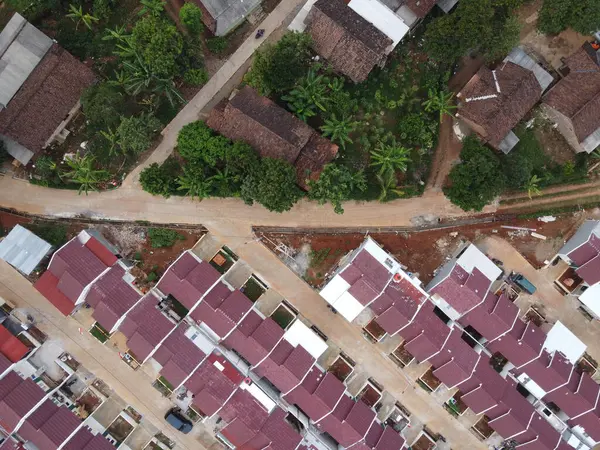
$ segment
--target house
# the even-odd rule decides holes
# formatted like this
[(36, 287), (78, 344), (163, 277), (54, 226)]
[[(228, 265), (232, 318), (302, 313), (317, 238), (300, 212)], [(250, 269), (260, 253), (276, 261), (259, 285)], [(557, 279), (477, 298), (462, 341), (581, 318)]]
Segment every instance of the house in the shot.
[(230, 139), (244, 141), (251, 145), (262, 157), (269, 157), (285, 160), (296, 168), (298, 184), (306, 190), (308, 179), (316, 180), (325, 165), (333, 160), (337, 154), (338, 147), (323, 137), (308, 125), (267, 98), (261, 96), (251, 87), (245, 86), (229, 101), (220, 102), (211, 112), (207, 122), (208, 126)]
[(343, 395), (338, 403), (332, 412), (316, 423), (317, 428), (321, 431), (327, 433), (331, 436), (344, 448), (350, 447), (362, 441), (366, 436), (376, 418), (376, 412), (368, 406), (363, 401), (355, 401), (348, 395)]
[(0, 380), (0, 427), (8, 434), (10, 434), (22, 425), (24, 421), (33, 410), (42, 402), (45, 397), (45, 393), (32, 379), (28, 378), (24, 379), (15, 372), (11, 371)]
[(559, 130), (571, 146), (577, 153), (584, 152), (590, 153), (600, 146), (600, 124), (598, 120), (600, 113), (600, 48), (587, 42), (575, 53), (567, 58), (565, 62), (567, 74), (543, 97), (542, 108), (557, 125)]
[(427, 290), (432, 297), (432, 301), (449, 317), (455, 321), (483, 303), (490, 292), (494, 283), (501, 275), (502, 271), (473, 244), (469, 244), (461, 250), (456, 256), (441, 267), (434, 278), (427, 286)]
[(47, 270), (33, 286), (54, 305), (59, 311), (65, 315), (71, 314), (77, 306), (83, 303), (93, 284), (99, 277), (107, 272), (119, 260), (113, 250), (107, 247), (97, 236), (93, 236), (90, 230), (84, 230), (53, 254)]
[(115, 447), (103, 436), (99, 434), (93, 434), (88, 427), (84, 426), (77, 431), (67, 442), (62, 448), (64, 450), (114, 450)]
[(563, 274), (554, 282), (564, 291), (578, 298), (584, 309), (594, 317), (600, 319), (600, 221), (586, 220), (580, 227), (572, 238), (559, 250), (557, 255), (554, 259), (555, 263), (561, 262), (566, 267)]
[(553, 78), (527, 54), (522, 49), (518, 48), (513, 50), (508, 57), (494, 69), (483, 66), (469, 81), (457, 96), (459, 100), (459, 108), (456, 115), (464, 122), (485, 142), (494, 148), (506, 154), (512, 150), (519, 140), (512, 130), (541, 98), (542, 94), (552, 82)]
[(250, 14), (260, 6), (262, 0), (195, 0), (195, 4), (202, 10), (202, 20), (207, 28), (216, 36), (225, 36), (244, 21)]
[(375, 66), (383, 66), (388, 55), (409, 30), (407, 25), (387, 7), (377, 0), (353, 0), (349, 2), (342, 0), (318, 0), (313, 6), (306, 20), (307, 25), (306, 32), (312, 36), (314, 50), (331, 64), (335, 70), (347, 76), (356, 83), (364, 81)]
[(17, 224), (4, 239), (0, 240), (0, 258), (10, 264), (25, 275), (30, 275), (34, 270), (50, 252), (52, 248), (51, 244), (43, 240), (27, 229)]
[(0, 139), (5, 143), (8, 153), (20, 163), (27, 164), (33, 156), (56, 141), (64, 140), (68, 133), (65, 127), (80, 107), (79, 99), (85, 89), (96, 81), (93, 71), (78, 60), (18, 14), (14, 15), (0, 34), (0, 104)]
[(376, 319), (388, 333), (395, 334), (410, 321), (420, 306), (428, 296), (421, 286), (420, 280), (416, 277), (403, 271), (399, 262), (382, 248), (372, 238), (367, 237), (360, 247), (342, 259), (333, 275), (320, 291), (320, 295), (347, 320), (353, 322), (368, 306), (380, 317)]
[(57, 406), (51, 399), (47, 399), (29, 416), (18, 430), (19, 437), (28, 445), (32, 445), (41, 450), (55, 450), (62, 448), (62, 444), (74, 433), (81, 423), (81, 419), (78, 417), (65, 406)]

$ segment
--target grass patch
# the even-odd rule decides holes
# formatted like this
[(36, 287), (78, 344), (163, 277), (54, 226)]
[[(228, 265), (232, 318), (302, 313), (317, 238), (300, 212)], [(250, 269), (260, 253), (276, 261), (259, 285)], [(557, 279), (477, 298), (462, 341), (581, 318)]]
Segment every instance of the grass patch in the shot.
[(242, 292), (254, 303), (266, 290), (254, 277), (250, 277), (242, 288)]
[(174, 390), (174, 386), (163, 376), (162, 376), (158, 378), (158, 381), (161, 383), (168, 389), (172, 392)]
[(62, 224), (50, 223), (46, 224), (33, 222), (35, 223), (25, 224), (23, 226), (33, 233), (35, 234), (57, 248), (61, 246), (67, 242), (67, 226)]
[(281, 305), (272, 313), (271, 317), (281, 328), (285, 330), (293, 321), (295, 317), (288, 309)]
[(97, 323), (90, 329), (90, 333), (93, 336), (102, 343), (105, 343), (109, 338), (109, 333), (102, 327)]
[(181, 234), (174, 230), (163, 228), (151, 228), (148, 230), (148, 234), (152, 248), (168, 248), (173, 246), (177, 241), (181, 240), (185, 240), (185, 237)]

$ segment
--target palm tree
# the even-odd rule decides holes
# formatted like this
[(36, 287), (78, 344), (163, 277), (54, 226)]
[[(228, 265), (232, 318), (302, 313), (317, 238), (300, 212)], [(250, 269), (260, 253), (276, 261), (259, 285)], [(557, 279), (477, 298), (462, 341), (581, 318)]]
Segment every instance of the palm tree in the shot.
[(75, 183), (80, 185), (78, 192), (80, 195), (83, 191), (87, 195), (90, 190), (98, 191), (97, 187), (101, 182), (106, 180), (108, 176), (108, 172), (104, 170), (98, 170), (94, 169), (94, 158), (88, 155), (82, 157), (78, 154), (74, 157), (65, 161), (70, 168), (70, 171), (64, 173), (64, 177), (70, 182)]
[(378, 174), (383, 175), (387, 172), (395, 173), (395, 172), (400, 171), (405, 172), (407, 169), (407, 165), (410, 160), (410, 150), (402, 146), (398, 146), (395, 142), (391, 144), (385, 144), (380, 142), (376, 149), (371, 151), (371, 166), (379, 167)]
[(395, 194), (400, 197), (403, 193), (403, 191), (399, 189), (397, 183), (396, 175), (393, 171), (388, 171), (382, 174), (377, 174), (376, 177), (379, 183), (381, 188), (381, 192), (378, 201), (385, 202), (390, 194)]
[(105, 36), (101, 39), (107, 41), (113, 40), (119, 42), (125, 41), (129, 36), (126, 32), (126, 28), (123, 26), (115, 26), (114, 30), (109, 28), (105, 29)]
[(343, 148), (345, 148), (346, 143), (354, 143), (348, 135), (355, 130), (358, 123), (345, 116), (339, 121), (333, 113), (331, 118), (325, 120), (325, 124), (320, 128), (325, 137), (330, 137), (331, 142), (338, 143)]
[(160, 16), (164, 10), (164, 5), (165, 7), (166, 2), (162, 0), (141, 0), (142, 8), (138, 13), (140, 16), (143, 15), (148, 14), (152, 15), (156, 17)]
[(200, 200), (210, 196), (212, 188), (212, 180), (204, 178), (203, 173), (199, 169), (189, 166), (184, 169), (184, 174), (178, 177), (177, 182), (179, 186), (178, 186), (177, 190), (182, 191), (186, 191), (186, 196), (190, 196), (192, 199), (196, 197)]
[(109, 156), (116, 156), (118, 153), (119, 147), (118, 143), (119, 139), (117, 133), (110, 128), (106, 131), (102, 130), (100, 132), (101, 136), (105, 138), (108, 142), (110, 146), (109, 149)]
[(527, 191), (530, 200), (531, 200), (533, 195), (540, 195), (541, 191), (539, 187), (539, 183), (542, 179), (536, 175), (534, 175), (526, 182), (525, 187)]
[(440, 118), (440, 123), (442, 122), (444, 115), (453, 116), (452, 111), (458, 107), (453, 104), (454, 93), (448, 92), (443, 90), (437, 91), (430, 89), (428, 93), (428, 100), (424, 101), (422, 104), (427, 112), (439, 112)]
[(71, 18), (76, 24), (76, 31), (80, 23), (83, 23), (87, 28), (91, 30), (93, 21), (98, 23), (99, 19), (92, 15), (88, 13), (83, 13), (82, 7), (80, 5), (78, 8), (71, 4), (69, 6), (71, 13), (67, 14), (66, 16)]

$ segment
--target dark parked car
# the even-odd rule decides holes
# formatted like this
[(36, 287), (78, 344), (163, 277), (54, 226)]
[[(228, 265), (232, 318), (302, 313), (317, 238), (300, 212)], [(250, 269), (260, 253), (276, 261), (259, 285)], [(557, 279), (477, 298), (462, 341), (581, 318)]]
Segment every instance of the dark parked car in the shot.
[(167, 412), (165, 416), (165, 420), (173, 427), (182, 433), (187, 434), (191, 431), (193, 427), (193, 423), (181, 413), (181, 408), (174, 407)]

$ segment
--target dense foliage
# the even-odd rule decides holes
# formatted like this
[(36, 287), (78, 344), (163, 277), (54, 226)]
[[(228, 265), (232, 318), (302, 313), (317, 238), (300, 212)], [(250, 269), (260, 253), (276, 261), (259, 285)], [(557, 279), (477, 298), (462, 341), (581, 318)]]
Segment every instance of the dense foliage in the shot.
[(445, 193), (452, 202), (466, 211), (473, 210), (480, 211), (504, 190), (505, 180), (499, 159), (493, 151), (484, 145), (475, 137), (469, 137), (464, 140), (464, 145), (461, 155), (461, 163), (455, 166), (451, 171), (449, 177), (451, 184), (449, 188), (445, 189)]
[(139, 56), (150, 72), (161, 77), (167, 77), (174, 76), (177, 71), (177, 57), (181, 54), (183, 47), (183, 40), (175, 25), (165, 19), (165, 18), (148, 15), (137, 22), (132, 31), (131, 38), (131, 47)]
[(143, 189), (153, 195), (160, 195), (168, 198), (168, 197), (176, 192), (177, 188), (176, 178), (178, 171), (178, 165), (172, 161), (168, 161), (161, 165), (153, 163), (142, 171), (140, 174), (140, 183)]
[(158, 130), (160, 126), (160, 122), (152, 115), (147, 114), (140, 116), (122, 117), (119, 125), (116, 131), (119, 145), (124, 153), (129, 153), (138, 154), (144, 151), (150, 147), (154, 135)]
[(204, 28), (202, 21), (202, 12), (198, 6), (193, 3), (187, 2), (181, 8), (179, 14), (180, 19), (183, 24), (190, 33), (198, 35), (202, 32)]
[(247, 82), (263, 95), (269, 95), (273, 93), (279, 94), (293, 88), (298, 80), (306, 74), (310, 65), (312, 56), (310, 48), (311, 40), (309, 34), (299, 33), (286, 33), (275, 45), (269, 45), (255, 53), (251, 70), (246, 77)]
[(351, 193), (357, 189), (363, 191), (366, 189), (366, 180), (362, 171), (352, 173), (347, 167), (334, 164), (326, 164), (317, 181), (309, 181), (309, 198), (317, 201), (320, 205), (329, 202), (334, 206), (334, 211), (338, 214), (343, 214), (344, 210), (342, 206), (343, 201), (350, 199)]
[(119, 125), (121, 115), (125, 113), (125, 97), (118, 89), (106, 82), (101, 82), (86, 89), (81, 98), (82, 110), (89, 122), (88, 125), (94, 129), (106, 129), (115, 127)]
[(171, 247), (179, 240), (185, 240), (185, 237), (181, 234), (174, 230), (162, 228), (150, 228), (148, 231), (148, 236), (150, 240), (151, 246), (154, 248), (166, 248)]
[(545, 33), (555, 34), (559, 33), (567, 28), (571, 28), (584, 35), (588, 35), (600, 30), (600, 8), (597, 0), (544, 0), (542, 8), (539, 15), (538, 28)]
[(455, 10), (451, 13), (437, 18), (428, 26), (425, 35), (425, 52), (433, 58), (442, 62), (453, 63), (469, 52), (476, 52), (483, 55), (489, 60), (494, 60), (505, 56), (519, 41), (519, 26), (512, 13), (516, 7), (520, 6), (524, 0), (461, 0)]

